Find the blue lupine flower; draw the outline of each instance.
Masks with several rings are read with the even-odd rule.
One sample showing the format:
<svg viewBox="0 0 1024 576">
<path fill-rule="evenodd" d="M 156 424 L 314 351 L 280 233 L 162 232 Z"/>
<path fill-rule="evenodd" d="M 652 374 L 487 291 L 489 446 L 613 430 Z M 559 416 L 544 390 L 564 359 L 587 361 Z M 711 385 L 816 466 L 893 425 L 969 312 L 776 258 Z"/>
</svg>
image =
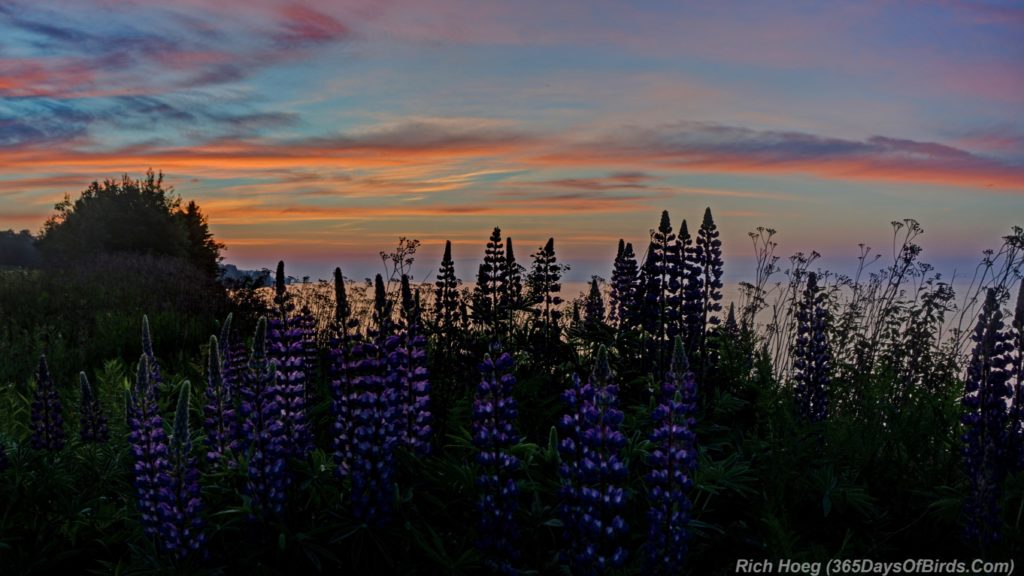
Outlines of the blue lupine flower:
<svg viewBox="0 0 1024 576">
<path fill-rule="evenodd" d="M 202 505 L 199 480 L 200 476 L 196 460 L 191 454 L 191 441 L 188 419 L 188 409 L 190 397 L 190 385 L 187 381 L 183 384 L 179 397 L 173 425 L 173 433 L 170 439 L 169 464 L 158 497 L 159 524 L 157 530 L 160 549 L 178 561 L 193 555 L 204 553 L 205 537 L 201 515 Z"/>
<path fill-rule="evenodd" d="M 1015 383 L 1012 389 L 1013 397 L 1010 414 L 1009 446 L 1016 449 L 1008 455 L 1010 469 L 1014 472 L 1024 471 L 1024 281 L 1020 281 L 1012 325 L 1012 348 L 1015 352 L 1011 369 L 1011 376 Z"/>
<path fill-rule="evenodd" d="M 963 462 L 968 481 L 969 491 L 964 503 L 964 536 L 966 541 L 986 545 L 998 540 L 1001 521 L 999 502 L 1006 470 L 1007 436 L 1007 400 L 1010 395 L 1009 374 L 1012 347 L 1009 340 L 1009 334 L 1003 331 L 1004 324 L 995 289 L 989 289 L 972 338 L 975 343 L 968 367 L 963 400 Z"/>
<path fill-rule="evenodd" d="M 31 410 L 31 442 L 34 449 L 54 452 L 62 449 L 65 444 L 65 433 L 63 427 L 62 407 L 57 390 L 52 380 L 46 361 L 45 355 L 41 354 L 36 375 L 36 385 Z"/>
<path fill-rule="evenodd" d="M 244 385 L 241 389 L 242 446 L 248 455 L 246 492 L 253 513 L 265 516 L 278 516 L 283 512 L 286 495 L 291 480 L 286 467 L 287 458 L 289 454 L 285 426 L 282 420 L 282 411 L 283 400 L 277 384 L 278 370 L 275 362 L 269 361 L 267 354 L 266 318 L 261 318 L 257 325 L 249 366 L 245 373 Z"/>
<path fill-rule="evenodd" d="M 147 356 L 150 373 L 150 381 L 154 389 L 152 393 L 156 394 L 156 387 L 162 383 L 162 377 L 159 365 L 155 356 L 148 317 L 147 315 L 143 315 L 142 326 L 142 333 L 141 338 L 143 354 Z"/>
<path fill-rule="evenodd" d="M 648 460 L 651 470 L 647 476 L 651 505 L 648 514 L 648 566 L 652 574 L 680 574 L 686 553 L 688 537 L 687 528 L 690 505 L 688 493 L 692 485 L 692 475 L 697 465 L 693 415 L 695 411 L 697 394 L 695 374 L 689 369 L 682 339 L 677 337 L 670 371 L 667 374 L 652 416 L 654 428 L 651 438 L 653 446 Z"/>
<path fill-rule="evenodd" d="M 616 408 L 618 388 L 612 384 L 606 349 L 601 346 L 590 382 L 581 386 L 578 377 L 574 376 L 574 386 L 563 394 L 563 398 L 569 410 L 561 422 L 563 437 L 558 444 L 562 460 L 560 471 L 563 482 L 561 513 L 568 543 L 566 556 L 575 574 L 601 574 L 623 565 L 628 555 L 622 541 L 628 527 L 622 514 L 628 498 L 623 484 L 627 474 L 627 468 L 619 453 L 626 444 L 626 438 L 619 430 L 623 417 L 622 411 Z"/>
<path fill-rule="evenodd" d="M 798 410 L 801 416 L 812 422 L 823 422 L 828 416 L 828 404 L 827 400 L 831 366 L 831 351 L 827 336 L 827 312 L 823 305 L 825 295 L 819 290 L 816 273 L 810 272 L 807 278 L 807 284 L 797 311 L 797 336 L 793 347 L 794 389 Z"/>
<path fill-rule="evenodd" d="M 294 308 L 286 288 L 283 262 L 278 263 L 274 303 L 276 307 L 276 315 L 269 320 L 267 333 L 270 358 L 275 361 L 278 369 L 277 380 L 280 393 L 281 422 L 285 428 L 288 457 L 305 458 L 313 448 L 312 436 L 306 408 L 309 361 L 306 340 L 310 336 L 293 314 Z"/>
<path fill-rule="evenodd" d="M 414 298 L 409 287 L 408 276 L 402 275 L 402 313 L 405 320 L 405 329 L 385 339 L 384 346 L 388 366 L 387 387 L 395 393 L 398 412 L 397 431 L 400 445 L 420 455 L 427 455 L 430 451 L 431 421 L 428 371 L 426 365 L 426 339 L 421 332 L 418 297 Z"/>
<path fill-rule="evenodd" d="M 205 391 L 204 420 L 207 450 L 206 459 L 211 464 L 219 464 L 226 456 L 234 454 L 238 451 L 239 443 L 238 415 L 236 411 L 231 387 L 226 384 L 223 372 L 225 363 L 222 361 L 220 351 L 221 347 L 216 337 L 211 336 L 207 369 L 207 383 Z"/>
<path fill-rule="evenodd" d="M 374 341 L 355 343 L 351 349 L 348 372 L 351 379 L 352 454 L 350 468 L 353 512 L 356 518 L 368 523 L 379 525 L 389 522 L 394 492 L 394 451 L 399 440 L 396 425 L 398 421 L 397 398 L 393 390 L 386 385 L 386 362 L 383 356 L 383 346 Z"/>
<path fill-rule="evenodd" d="M 102 411 L 98 398 L 94 393 L 85 372 L 80 372 L 79 376 L 81 397 L 80 404 L 80 439 L 86 443 L 106 443 L 109 439 L 109 428 L 107 420 Z"/>
<path fill-rule="evenodd" d="M 167 438 L 154 391 L 154 385 L 147 355 L 143 353 L 139 361 L 135 385 L 131 392 L 128 411 L 129 439 L 134 462 L 133 473 L 143 531 L 151 537 L 156 537 L 161 518 L 159 511 L 161 492 L 167 488 L 170 476 Z"/>
<path fill-rule="evenodd" d="M 233 314 L 229 314 L 226 318 L 221 330 L 221 334 L 218 343 L 218 350 L 221 360 L 221 372 L 224 385 L 227 389 L 227 395 L 234 400 L 240 397 L 239 390 L 243 383 L 249 360 L 249 353 L 243 339 L 238 338 L 232 327 Z"/>
<path fill-rule="evenodd" d="M 699 356 L 702 374 L 709 363 L 712 354 L 708 349 L 707 332 L 720 323 L 718 314 L 721 310 L 723 265 L 720 234 L 714 222 L 710 207 L 707 207 L 700 227 L 697 231 L 695 257 L 701 293 L 699 323 L 697 336 L 698 340 L 694 348 Z"/>
<path fill-rule="evenodd" d="M 472 418 L 472 436 L 474 446 L 478 449 L 477 462 L 482 470 L 477 482 L 482 494 L 478 503 L 480 539 L 476 545 L 489 556 L 490 569 L 507 575 L 516 573 L 511 565 L 520 557 L 516 544 L 520 533 L 514 518 L 518 505 L 518 489 L 513 475 L 519 464 L 518 458 L 510 452 L 518 440 L 515 426 L 518 414 L 517 404 L 513 396 L 515 382 L 512 357 L 504 352 L 495 363 L 488 354 L 480 366 L 481 377 L 474 400 Z"/>
<path fill-rule="evenodd" d="M 638 267 L 632 244 L 620 239 L 614 265 L 611 281 L 609 319 L 615 326 L 621 329 L 628 329 L 636 325 L 639 319 L 638 314 L 640 306 L 637 299 L 639 295 L 638 278 Z"/>
</svg>

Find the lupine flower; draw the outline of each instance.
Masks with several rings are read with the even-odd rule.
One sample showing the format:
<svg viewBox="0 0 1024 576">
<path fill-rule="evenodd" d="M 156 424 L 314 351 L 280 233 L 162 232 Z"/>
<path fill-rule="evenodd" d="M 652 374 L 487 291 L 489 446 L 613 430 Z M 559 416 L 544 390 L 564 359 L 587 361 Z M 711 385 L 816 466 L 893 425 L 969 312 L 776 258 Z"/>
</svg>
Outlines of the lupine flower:
<svg viewBox="0 0 1024 576">
<path fill-rule="evenodd" d="M 553 238 L 549 238 L 545 245 L 533 254 L 533 264 L 527 279 L 529 298 L 533 305 L 532 311 L 537 320 L 542 338 L 545 347 L 558 340 L 560 331 L 558 322 L 562 315 L 559 307 L 563 299 L 558 295 L 561 291 L 561 276 L 568 266 L 557 263 Z"/>
<path fill-rule="evenodd" d="M 516 544 L 520 535 L 514 518 L 518 505 L 518 489 L 513 475 L 519 464 L 518 458 L 510 452 L 518 440 L 515 426 L 518 414 L 517 404 L 513 396 L 515 382 L 512 357 L 504 352 L 495 363 L 488 354 L 480 366 L 481 378 L 476 390 L 472 415 L 472 436 L 474 446 L 478 449 L 477 462 L 481 469 L 477 484 L 482 492 L 478 505 L 480 538 L 477 547 L 489 557 L 489 567 L 498 573 L 515 574 L 512 564 L 520 557 Z"/>
<path fill-rule="evenodd" d="M 484 329 L 489 331 L 493 334 L 501 333 L 499 325 L 504 317 L 501 313 L 501 303 L 502 295 L 505 291 L 503 271 L 506 265 L 504 246 L 501 237 L 501 231 L 499 227 L 495 227 L 485 247 L 485 256 L 478 269 L 477 281 L 473 293 L 473 317 Z"/>
<path fill-rule="evenodd" d="M 502 317 L 501 321 L 506 332 L 503 336 L 510 338 L 515 325 L 516 312 L 523 307 L 523 277 L 524 267 L 517 263 L 514 253 L 512 237 L 506 237 L 505 258 L 501 268 L 501 274 L 502 288 L 500 292 L 499 303 L 500 313 Z"/>
<path fill-rule="evenodd" d="M 651 574 L 680 574 L 686 553 L 688 537 L 687 528 L 690 505 L 688 493 L 692 485 L 692 475 L 697 465 L 693 416 L 696 405 L 696 382 L 694 374 L 689 369 L 682 339 L 677 337 L 671 367 L 667 374 L 652 416 L 654 428 L 651 438 L 653 446 L 648 462 L 652 468 L 647 477 L 650 492 L 651 506 L 648 513 L 648 561 Z"/>
<path fill-rule="evenodd" d="M 183 384 L 179 397 L 173 425 L 173 433 L 170 439 L 169 462 L 166 479 L 161 482 L 162 486 L 158 494 L 158 510 L 160 521 L 157 531 L 161 549 L 176 560 L 182 560 L 190 556 L 204 552 L 205 537 L 201 515 L 202 507 L 199 480 L 200 476 L 195 457 L 191 456 L 191 441 L 188 418 L 188 411 L 190 396 L 190 385 L 187 381 Z"/>
<path fill-rule="evenodd" d="M 399 440 L 396 428 L 399 420 L 396 394 L 385 384 L 387 368 L 382 344 L 375 341 L 355 343 L 350 352 L 349 372 L 353 393 L 350 409 L 352 421 L 352 454 L 350 468 L 353 512 L 356 518 L 371 524 L 381 525 L 389 522 L 394 492 L 394 473 L 393 454 Z"/>
<path fill-rule="evenodd" d="M 637 300 L 639 291 L 637 285 L 638 267 L 632 244 L 620 239 L 611 279 L 609 319 L 614 325 L 621 329 L 627 329 L 637 324 L 639 304 Z"/>
<path fill-rule="evenodd" d="M 156 387 L 162 383 L 162 377 L 159 365 L 155 356 L 148 317 L 149 316 L 143 314 L 141 340 L 143 352 L 147 357 L 150 373 L 150 380 L 154 389 L 152 393 L 156 394 Z"/>
<path fill-rule="evenodd" d="M 135 385 L 131 392 L 128 412 L 129 440 L 134 461 L 133 473 L 142 525 L 144 532 L 151 537 L 157 537 L 161 518 L 159 508 L 162 491 L 167 489 L 170 473 L 167 438 L 154 391 L 153 372 L 149 365 L 148 357 L 144 352 L 139 361 Z"/>
<path fill-rule="evenodd" d="M 216 337 L 210 336 L 209 355 L 207 366 L 207 383 L 205 391 L 204 420 L 207 450 L 206 459 L 210 464 L 219 464 L 225 456 L 238 452 L 239 438 L 238 422 L 232 390 L 225 382 L 224 373 L 225 362 L 222 361 L 220 352 L 221 347 Z"/>
<path fill-rule="evenodd" d="M 1009 446 L 1015 448 L 1015 453 L 1008 454 L 1010 469 L 1015 472 L 1024 471 L 1024 281 L 1020 281 L 1012 325 L 1012 336 L 1013 362 L 1011 370 L 1011 377 L 1015 382 L 1012 388 L 1013 396 L 1010 414 Z"/>
<path fill-rule="evenodd" d="M 293 314 L 294 308 L 286 288 L 283 262 L 278 262 L 274 302 L 277 308 L 275 316 L 268 321 L 267 335 L 269 359 L 275 361 L 278 370 L 277 384 L 280 394 L 281 422 L 284 426 L 289 457 L 305 458 L 313 448 L 312 435 L 306 411 L 309 360 L 306 339 L 311 337 Z"/>
<path fill-rule="evenodd" d="M 354 344 L 349 353 L 347 368 L 352 393 L 349 407 L 351 418 L 351 456 L 350 471 L 353 514 L 356 518 L 369 524 L 382 525 L 389 522 L 394 494 L 394 451 L 399 441 L 399 413 L 397 387 L 387 385 L 388 370 L 386 348 L 393 327 L 390 304 L 387 300 L 382 277 L 378 274 L 375 280 L 374 329 L 369 331 L 365 341 Z"/>
<path fill-rule="evenodd" d="M 329 352 L 329 387 L 332 398 L 331 408 L 334 419 L 332 426 L 332 441 L 333 455 L 336 466 L 336 473 L 340 478 L 348 475 L 352 458 L 352 433 L 353 429 L 352 410 L 354 403 L 353 389 L 349 373 L 349 359 L 348 348 L 358 342 L 358 338 L 348 338 L 340 329 L 332 339 Z"/>
<path fill-rule="evenodd" d="M 79 377 L 81 397 L 80 404 L 80 439 L 86 443 L 106 443 L 109 439 L 109 429 L 107 420 L 102 411 L 98 398 L 94 393 L 85 372 L 80 372 Z"/>
<path fill-rule="evenodd" d="M 604 325 L 605 309 L 603 298 L 601 294 L 598 282 L 598 278 L 595 275 L 592 279 L 584 310 L 584 325 L 593 331 Z"/>
<path fill-rule="evenodd" d="M 62 449 L 65 444 L 65 436 L 61 402 L 47 365 L 45 356 L 41 354 L 36 375 L 36 385 L 31 410 L 31 442 L 34 449 L 54 452 Z"/>
<path fill-rule="evenodd" d="M 682 288 L 682 271 L 679 251 L 680 247 L 673 230 L 668 212 L 663 210 L 658 228 L 651 231 L 651 238 L 644 266 L 644 287 L 643 323 L 648 339 L 647 355 L 659 375 L 667 369 L 667 358 L 672 339 L 681 332 L 681 321 L 680 292 Z"/>
<path fill-rule="evenodd" d="M 828 416 L 827 392 L 830 380 L 831 351 L 827 336 L 827 312 L 823 306 L 824 296 L 818 287 L 816 274 L 812 272 L 808 274 L 806 287 L 796 315 L 797 323 L 797 336 L 793 348 L 794 390 L 800 415 L 813 423 L 824 421 Z"/>
<path fill-rule="evenodd" d="M 441 335 L 445 336 L 459 324 L 460 318 L 460 298 L 458 287 L 460 282 L 455 273 L 454 264 L 451 254 L 451 241 L 446 241 L 444 253 L 435 284 L 434 317 Z"/>
<path fill-rule="evenodd" d="M 245 374 L 245 384 L 241 390 L 242 443 L 248 454 L 246 493 L 250 499 L 250 506 L 253 512 L 267 516 L 276 516 L 282 514 L 290 479 L 286 466 L 288 454 L 286 430 L 282 420 L 282 399 L 277 384 L 278 369 L 275 362 L 269 360 L 267 355 L 266 318 L 261 318 L 257 325 L 249 366 Z"/>
<path fill-rule="evenodd" d="M 700 327 L 697 335 L 699 339 L 696 349 L 700 358 L 702 369 L 708 365 L 712 353 L 708 351 L 707 332 L 721 322 L 717 314 L 721 311 L 723 262 L 719 233 L 713 219 L 710 207 L 705 210 L 702 223 L 697 233 L 695 254 L 699 272 L 701 294 Z"/>
<path fill-rule="evenodd" d="M 626 443 L 626 438 L 619 430 L 623 417 L 622 411 L 617 409 L 617 386 L 610 383 L 611 377 L 605 349 L 601 346 L 590 382 L 581 386 L 578 377 L 574 376 L 574 386 L 563 394 L 563 398 L 569 410 L 560 423 L 564 435 L 558 444 L 561 457 L 560 475 L 563 480 L 561 513 L 567 539 L 566 556 L 575 574 L 601 574 L 623 565 L 628 555 L 622 540 L 628 528 L 622 514 L 627 500 L 624 482 L 628 471 L 619 453 Z"/>
<path fill-rule="evenodd" d="M 402 275 L 402 315 L 405 320 L 405 328 L 402 332 L 386 337 L 384 344 L 388 370 L 387 386 L 396 396 L 396 407 L 399 413 L 396 428 L 400 445 L 420 455 L 427 455 L 430 450 L 431 421 L 430 404 L 430 390 L 426 360 L 426 339 L 421 332 L 418 300 L 412 296 L 407 275 Z"/>
<path fill-rule="evenodd" d="M 963 462 L 968 481 L 969 491 L 964 503 L 964 536 L 966 541 L 986 545 L 999 540 L 1000 513 L 999 502 L 1006 470 L 1005 457 L 1007 450 L 1007 416 L 1006 403 L 1010 394 L 1009 371 L 1011 347 L 1009 334 L 1003 330 L 1004 324 L 995 289 L 989 289 L 972 338 L 975 343 L 968 367 L 963 400 Z"/>
<path fill-rule="evenodd" d="M 689 354 L 696 355 L 699 351 L 700 335 L 704 327 L 703 302 L 704 291 L 703 280 L 703 269 L 700 263 L 703 258 L 703 245 L 695 245 L 693 238 L 689 232 L 687 222 L 683 219 L 678 238 L 683 284 L 681 295 L 682 322 L 685 347 Z"/>
</svg>

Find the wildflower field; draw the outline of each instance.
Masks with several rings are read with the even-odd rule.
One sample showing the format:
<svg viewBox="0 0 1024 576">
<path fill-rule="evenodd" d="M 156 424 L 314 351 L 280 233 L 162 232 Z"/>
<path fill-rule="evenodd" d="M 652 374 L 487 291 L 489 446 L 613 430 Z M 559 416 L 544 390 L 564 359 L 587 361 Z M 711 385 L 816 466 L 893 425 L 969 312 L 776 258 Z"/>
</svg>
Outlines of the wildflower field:
<svg viewBox="0 0 1024 576">
<path fill-rule="evenodd" d="M 893 222 L 893 253 L 882 257 L 864 247 L 852 278 L 817 268 L 817 253 L 778 257 L 774 229 L 751 231 L 752 258 L 724 263 L 716 221 L 708 208 L 692 227 L 663 212 L 645 247 L 620 241 L 606 281 L 596 277 L 583 295 L 564 293 L 556 237 L 518 259 L 511 240 L 494 227 L 476 270 L 456 270 L 449 243 L 432 279 L 413 281 L 418 241 L 402 238 L 394 252 L 382 252 L 383 273 L 368 283 L 347 279 L 339 267 L 332 282 L 288 284 L 282 261 L 270 289 L 250 284 L 198 287 L 199 280 L 149 260 L 89 261 L 69 272 L 0 270 L 0 574 L 734 574 L 737 559 L 1020 559 L 1024 551 L 1024 230 L 1013 229 L 984 254 L 972 280 L 958 291 L 922 260 L 915 220 Z M 733 303 L 722 298 L 724 266 L 755 268 Z"/>
</svg>

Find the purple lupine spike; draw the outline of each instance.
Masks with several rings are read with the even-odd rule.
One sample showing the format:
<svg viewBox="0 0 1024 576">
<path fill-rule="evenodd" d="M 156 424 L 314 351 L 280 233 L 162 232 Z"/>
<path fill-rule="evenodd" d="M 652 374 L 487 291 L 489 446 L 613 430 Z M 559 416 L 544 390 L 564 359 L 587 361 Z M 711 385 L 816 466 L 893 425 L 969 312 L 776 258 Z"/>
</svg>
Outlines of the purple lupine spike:
<svg viewBox="0 0 1024 576">
<path fill-rule="evenodd" d="M 584 310 L 584 323 L 590 330 L 595 330 L 604 325 L 605 313 L 605 307 L 599 286 L 598 277 L 594 276 L 591 281 L 590 288 L 587 298 Z"/>
<path fill-rule="evenodd" d="M 620 454 L 627 440 L 619 429 L 623 419 L 623 411 L 616 409 L 618 388 L 612 384 L 606 349 L 602 346 L 598 351 L 596 363 L 589 382 L 581 387 L 578 377 L 574 377 L 574 386 L 563 395 L 569 412 L 563 417 L 561 425 L 564 435 L 558 446 L 563 461 L 559 471 L 563 482 L 561 515 L 566 529 L 567 548 L 565 555 L 575 574 L 602 574 L 625 563 L 628 554 L 622 542 L 628 528 L 623 515 L 627 498 L 625 487 L 627 468 Z"/>
<path fill-rule="evenodd" d="M 699 356 L 699 366 L 702 375 L 710 361 L 707 336 L 709 330 L 721 322 L 718 314 L 721 310 L 723 265 L 720 234 L 714 221 L 710 207 L 707 207 L 697 234 L 695 256 L 699 274 L 701 290 L 699 324 L 696 336 L 698 340 L 694 348 Z"/>
<path fill-rule="evenodd" d="M 638 284 L 638 266 L 632 244 L 620 239 L 611 279 L 609 319 L 614 325 L 622 330 L 626 330 L 636 326 L 639 319 L 638 313 L 639 309 L 637 300 L 639 293 Z"/>
<path fill-rule="evenodd" d="M 797 336 L 793 346 L 793 377 L 794 389 L 799 415 L 811 422 L 821 422 L 828 418 L 828 404 L 827 400 L 831 366 L 831 349 L 827 338 L 828 320 L 827 312 L 823 305 L 825 296 L 820 290 L 817 281 L 817 275 L 811 271 L 807 278 L 807 284 L 797 311 Z"/>
<path fill-rule="evenodd" d="M 364 341 L 354 343 L 349 350 L 346 367 L 351 389 L 349 410 L 351 418 L 351 451 L 350 468 L 352 508 L 355 517 L 366 523 L 379 526 L 390 522 L 394 495 L 394 453 L 399 440 L 398 430 L 401 421 L 399 417 L 397 387 L 388 385 L 387 349 L 394 346 L 390 308 L 385 295 L 382 277 L 377 275 L 375 283 L 374 327 L 368 332 Z"/>
<path fill-rule="evenodd" d="M 402 284 L 402 314 L 405 320 L 405 329 L 384 339 L 384 348 L 388 368 L 387 387 L 395 394 L 397 414 L 396 429 L 399 445 L 421 456 L 430 453 L 431 420 L 428 371 L 426 365 L 426 339 L 421 333 L 418 299 L 413 297 L 407 276 L 403 275 Z"/>
<path fill-rule="evenodd" d="M 1024 279 L 1019 283 L 1018 292 L 1012 325 L 1012 339 L 1011 343 L 1013 361 L 1010 374 L 1014 382 L 1012 389 L 1012 399 L 1010 412 L 1009 445 L 1013 450 L 1008 454 L 1009 462 L 1009 469 L 1014 472 L 1024 471 Z"/>
<path fill-rule="evenodd" d="M 696 405 L 696 379 L 689 367 L 682 339 L 677 336 L 670 370 L 666 375 L 658 402 L 653 412 L 654 429 L 651 436 L 653 446 L 647 463 L 652 467 L 647 476 L 651 503 L 648 513 L 648 537 L 647 560 L 650 573 L 670 575 L 680 574 L 687 549 L 688 535 L 687 529 L 690 504 L 688 493 L 692 485 L 692 476 L 697 464 L 693 416 Z"/>
<path fill-rule="evenodd" d="M 269 357 L 275 361 L 278 370 L 277 385 L 280 391 L 282 415 L 281 422 L 285 430 L 288 457 L 305 458 L 313 448 L 312 436 L 306 410 L 308 376 L 307 346 L 305 341 L 308 336 L 297 317 L 293 315 L 294 307 L 286 287 L 283 262 L 278 262 L 274 300 L 277 310 L 275 316 L 269 320 L 267 331 Z"/>
<path fill-rule="evenodd" d="M 700 335 L 703 329 L 703 302 L 704 288 L 702 270 L 700 262 L 704 255 L 703 244 L 695 245 L 693 238 L 689 233 L 687 221 L 683 220 L 681 224 L 678 240 L 683 286 L 681 293 L 681 303 L 684 341 L 686 350 L 691 354 L 698 354 Z"/>
<path fill-rule="evenodd" d="M 154 388 L 154 394 L 156 394 L 155 387 L 162 383 L 162 377 L 160 367 L 155 356 L 149 321 L 147 315 L 143 315 L 141 339 L 143 353 L 147 356 L 150 373 L 150 380 Z"/>
<path fill-rule="evenodd" d="M 1001 519 L 999 502 L 1006 473 L 1007 433 L 1007 401 L 1010 394 L 1009 384 L 1012 346 L 1009 333 L 1005 332 L 1003 318 L 995 289 L 989 289 L 972 338 L 975 343 L 969 362 L 963 400 L 963 464 L 969 487 L 964 503 L 964 541 L 986 546 L 999 540 Z"/>
<path fill-rule="evenodd" d="M 519 441 L 515 426 L 518 415 L 517 405 L 513 395 L 515 379 L 513 372 L 514 361 L 508 353 L 502 353 L 496 362 L 487 354 L 480 366 L 481 379 L 477 387 L 472 411 L 472 436 L 474 446 L 478 449 L 477 462 L 481 469 L 477 484 L 482 492 L 478 504 L 480 537 L 476 545 L 488 558 L 488 565 L 495 573 L 516 574 L 513 564 L 520 556 L 517 544 L 519 532 L 514 516 L 518 508 L 518 488 L 513 474 L 520 464 L 518 458 L 511 453 L 511 448 Z"/>
<path fill-rule="evenodd" d="M 191 454 L 192 443 L 189 429 L 188 412 L 190 397 L 190 383 L 186 381 L 182 386 L 178 401 L 169 448 L 168 466 L 165 479 L 158 494 L 158 505 L 159 523 L 157 532 L 161 550 L 176 560 L 180 560 L 205 553 L 205 535 L 203 529 L 201 494 L 199 480 L 200 476 L 196 460 Z"/>
<path fill-rule="evenodd" d="M 351 378 L 352 396 L 351 408 L 352 428 L 352 453 L 350 471 L 353 514 L 358 519 L 370 524 L 381 525 L 389 523 L 394 493 L 394 472 L 393 456 L 398 440 L 396 426 L 399 421 L 395 393 L 386 385 L 387 371 L 383 342 L 371 341 L 354 343 L 349 354 L 348 372 Z"/>
<path fill-rule="evenodd" d="M 80 404 L 80 440 L 85 443 L 106 443 L 109 439 L 109 428 L 107 420 L 103 413 L 97 396 L 92 389 L 85 372 L 80 372 L 79 377 L 81 397 Z"/>
<path fill-rule="evenodd" d="M 242 446 L 248 454 L 247 481 L 245 491 L 250 500 L 250 507 L 254 515 L 269 517 L 279 516 L 283 511 L 290 479 L 286 466 L 288 449 L 285 425 L 282 421 L 283 399 L 277 381 L 279 371 L 275 362 L 269 360 L 267 353 L 267 318 L 261 318 L 258 322 L 249 364 L 241 391 Z"/>
<path fill-rule="evenodd" d="M 170 477 L 170 463 L 168 459 L 168 444 L 163 422 L 155 396 L 151 370 L 147 356 L 144 352 L 139 361 L 135 385 L 130 394 L 128 411 L 129 439 L 134 462 L 133 473 L 143 531 L 151 537 L 157 537 L 161 518 L 159 510 L 161 491 L 167 489 L 166 485 Z"/>
<path fill-rule="evenodd" d="M 45 356 L 41 354 L 36 375 L 36 383 L 31 410 L 31 442 L 34 449 L 54 452 L 59 451 L 65 446 L 65 433 L 63 427 L 62 407 L 58 393 L 51 376 L 47 365 Z"/>
<path fill-rule="evenodd" d="M 216 337 L 211 336 L 207 366 L 207 383 L 205 391 L 204 420 L 207 450 L 206 459 L 210 464 L 219 465 L 226 457 L 237 453 L 239 445 L 239 434 L 237 413 L 231 387 L 226 384 L 224 376 L 224 367 L 226 363 L 222 360 L 220 352 L 221 346 Z M 234 463 L 233 458 L 229 458 L 227 462 Z"/>
<path fill-rule="evenodd" d="M 336 328 L 330 344 L 329 357 L 329 386 L 332 399 L 331 408 L 334 419 L 332 426 L 332 444 L 333 456 L 336 467 L 336 474 L 340 477 L 348 476 L 352 459 L 353 408 L 354 402 L 353 388 L 349 373 L 349 347 L 358 343 L 358 336 L 348 336 L 342 322 Z"/>
<path fill-rule="evenodd" d="M 232 327 L 233 319 L 233 314 L 228 314 L 223 324 L 218 342 L 218 350 L 222 362 L 221 369 L 223 381 L 228 390 L 228 394 L 233 398 L 238 398 L 238 390 L 242 382 L 244 374 L 248 364 L 248 352 L 244 341 L 237 337 Z"/>
</svg>

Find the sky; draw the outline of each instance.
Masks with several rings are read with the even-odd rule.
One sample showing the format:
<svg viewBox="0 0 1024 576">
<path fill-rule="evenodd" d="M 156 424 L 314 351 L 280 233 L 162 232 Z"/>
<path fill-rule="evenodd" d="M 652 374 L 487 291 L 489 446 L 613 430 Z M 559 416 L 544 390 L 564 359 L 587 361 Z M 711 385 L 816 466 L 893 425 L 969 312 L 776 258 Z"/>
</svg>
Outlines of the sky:
<svg viewBox="0 0 1024 576">
<path fill-rule="evenodd" d="M 912 217 L 923 225 L 923 258 L 945 272 L 970 268 L 1015 225 L 1024 225 L 1024 3 L 988 1 L 672 2 L 581 0 L 377 0 L 373 1 L 203 0 L 0 0 L 0 228 L 38 230 L 63 195 L 80 193 L 91 181 L 158 170 L 183 198 L 198 200 L 217 239 L 227 244 L 226 261 L 247 268 L 271 267 L 282 258 L 294 276 L 328 277 L 335 265 L 357 278 L 381 271 L 380 251 L 393 249 L 400 235 L 422 241 L 413 275 L 428 280 L 451 239 L 459 277 L 471 281 L 493 226 L 514 239 L 521 263 L 552 235 L 560 258 L 572 266 L 569 280 L 609 275 L 619 237 L 633 243 L 641 254 L 663 209 L 694 231 L 710 206 L 723 239 L 727 281 L 748 278 L 755 268 L 749 232 L 760 226 L 776 229 L 780 255 L 817 250 L 823 266 L 842 271 L 855 265 L 861 242 L 891 254 L 891 221 Z"/>
</svg>

